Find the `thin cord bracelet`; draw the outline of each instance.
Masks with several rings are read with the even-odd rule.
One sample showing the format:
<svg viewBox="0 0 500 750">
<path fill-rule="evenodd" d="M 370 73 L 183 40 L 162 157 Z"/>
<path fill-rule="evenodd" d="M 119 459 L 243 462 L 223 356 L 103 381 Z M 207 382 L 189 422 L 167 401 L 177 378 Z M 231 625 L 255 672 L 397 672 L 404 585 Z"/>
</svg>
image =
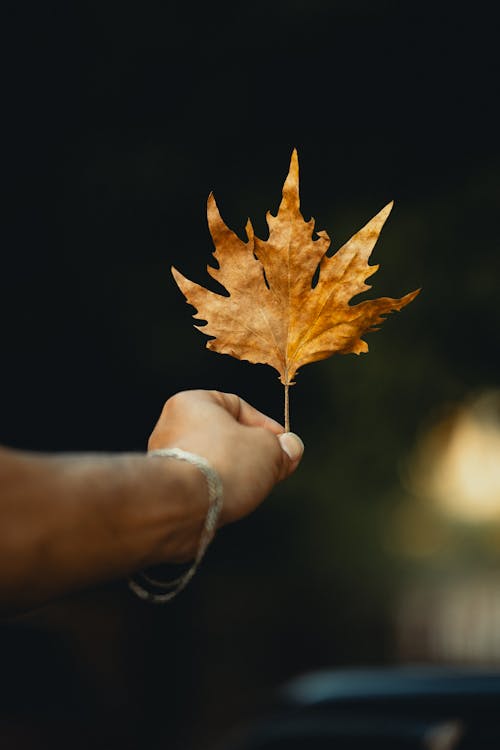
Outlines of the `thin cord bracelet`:
<svg viewBox="0 0 500 750">
<path fill-rule="evenodd" d="M 143 571 L 128 580 L 129 587 L 139 598 L 152 603 L 164 603 L 169 601 L 185 588 L 196 572 L 207 549 L 215 534 L 219 515 L 223 504 L 223 490 L 221 480 L 217 472 L 205 458 L 179 448 L 165 448 L 149 451 L 147 455 L 153 457 L 167 457 L 185 461 L 197 467 L 203 474 L 207 483 L 209 498 L 209 505 L 197 552 L 192 564 L 181 576 L 169 581 L 156 580 Z"/>
</svg>

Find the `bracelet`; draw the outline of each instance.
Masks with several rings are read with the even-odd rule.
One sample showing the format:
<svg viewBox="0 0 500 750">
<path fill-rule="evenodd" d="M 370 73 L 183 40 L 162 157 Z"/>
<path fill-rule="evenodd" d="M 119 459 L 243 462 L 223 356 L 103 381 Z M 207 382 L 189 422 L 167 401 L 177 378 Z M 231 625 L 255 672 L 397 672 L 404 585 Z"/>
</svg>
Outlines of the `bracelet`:
<svg viewBox="0 0 500 750">
<path fill-rule="evenodd" d="M 186 572 L 177 578 L 169 581 L 159 581 L 149 576 L 143 571 L 137 574 L 141 578 L 141 583 L 135 577 L 128 580 L 129 588 L 141 599 L 154 603 L 165 603 L 177 595 L 188 583 L 194 575 L 207 549 L 215 534 L 218 519 L 223 503 L 223 491 L 221 479 L 216 471 L 204 457 L 198 455 L 179 448 L 166 448 L 149 451 L 147 455 L 154 457 L 169 457 L 188 462 L 197 467 L 203 474 L 207 483 L 209 498 L 209 505 L 197 552 L 193 562 Z"/>
</svg>

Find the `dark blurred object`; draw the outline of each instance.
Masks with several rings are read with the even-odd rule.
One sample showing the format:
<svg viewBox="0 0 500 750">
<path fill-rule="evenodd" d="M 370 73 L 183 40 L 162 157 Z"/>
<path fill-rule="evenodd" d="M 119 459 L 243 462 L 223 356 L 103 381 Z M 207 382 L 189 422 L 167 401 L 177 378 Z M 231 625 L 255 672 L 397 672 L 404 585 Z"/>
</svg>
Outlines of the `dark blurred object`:
<svg viewBox="0 0 500 750">
<path fill-rule="evenodd" d="M 338 750 L 364 748 L 450 750 L 480 750 L 500 747 L 500 721 L 498 711 L 500 696 L 500 671 L 469 668 L 424 665 L 373 669 L 327 670 L 312 672 L 286 683 L 268 708 L 254 723 L 235 732 L 218 750 Z"/>
</svg>

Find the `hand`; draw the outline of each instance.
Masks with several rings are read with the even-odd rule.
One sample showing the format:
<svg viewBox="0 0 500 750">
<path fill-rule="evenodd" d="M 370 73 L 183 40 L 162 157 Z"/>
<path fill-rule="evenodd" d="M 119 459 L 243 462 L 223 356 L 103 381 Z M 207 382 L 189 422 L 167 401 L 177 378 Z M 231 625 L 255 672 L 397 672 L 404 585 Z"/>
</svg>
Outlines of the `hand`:
<svg viewBox="0 0 500 750">
<path fill-rule="evenodd" d="M 289 476 L 297 467 L 303 452 L 302 440 L 292 433 L 286 433 L 279 423 L 257 410 L 235 394 L 201 390 L 190 390 L 177 393 L 166 402 L 159 419 L 149 439 L 148 449 L 178 447 L 205 457 L 219 473 L 224 487 L 224 505 L 220 520 L 221 525 L 240 519 L 255 509 L 271 491 L 275 484 Z"/>
</svg>

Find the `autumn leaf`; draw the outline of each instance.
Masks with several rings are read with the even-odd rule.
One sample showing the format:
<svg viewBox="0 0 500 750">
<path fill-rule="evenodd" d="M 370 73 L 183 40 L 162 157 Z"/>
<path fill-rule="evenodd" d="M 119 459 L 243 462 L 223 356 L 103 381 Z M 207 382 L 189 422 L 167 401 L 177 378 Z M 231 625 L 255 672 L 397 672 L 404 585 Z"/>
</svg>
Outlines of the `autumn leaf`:
<svg viewBox="0 0 500 750">
<path fill-rule="evenodd" d="M 208 349 L 254 363 L 268 364 L 276 369 L 284 386 L 287 412 L 288 390 L 299 368 L 306 364 L 326 358 L 336 353 L 363 353 L 369 349 L 362 335 L 378 329 L 387 314 L 408 305 L 419 292 L 419 288 L 398 299 L 383 297 L 350 305 L 350 299 L 371 287 L 365 282 L 380 266 L 367 263 L 393 204 L 388 204 L 331 257 L 326 255 L 331 242 L 326 231 L 315 231 L 315 219 L 305 221 L 300 211 L 298 155 L 294 149 L 277 214 L 267 213 L 268 239 L 263 240 L 255 236 L 250 220 L 246 224 L 246 240 L 240 239 L 222 220 L 213 195 L 209 195 L 207 210 L 208 222 L 215 249 L 213 253 L 218 267 L 207 266 L 208 274 L 228 291 L 228 296 L 211 291 L 189 280 L 172 266 L 172 274 L 188 303 L 196 309 L 195 318 L 206 322 L 195 327 L 212 337 L 207 343 Z M 316 285 L 312 283 L 319 265 L 319 275 Z"/>
</svg>

